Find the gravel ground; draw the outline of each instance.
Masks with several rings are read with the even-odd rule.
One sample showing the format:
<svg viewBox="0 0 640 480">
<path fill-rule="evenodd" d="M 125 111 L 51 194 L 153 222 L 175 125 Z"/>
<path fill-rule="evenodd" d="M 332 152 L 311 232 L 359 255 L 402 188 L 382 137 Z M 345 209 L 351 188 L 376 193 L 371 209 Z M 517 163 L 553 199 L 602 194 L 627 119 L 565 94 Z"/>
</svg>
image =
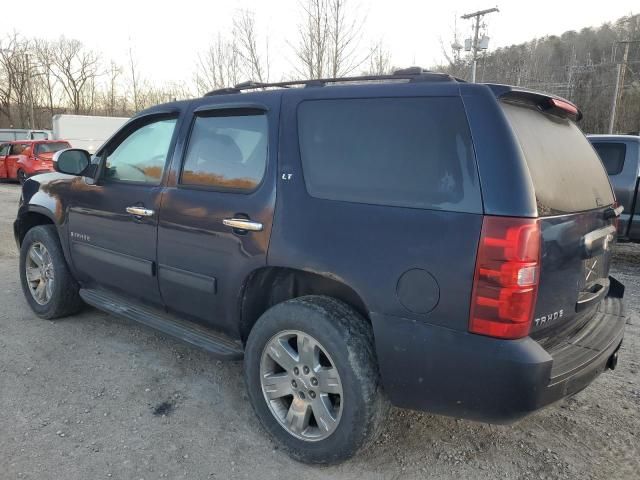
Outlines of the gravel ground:
<svg viewBox="0 0 640 480">
<path fill-rule="evenodd" d="M 352 460 L 335 467 L 309 467 L 290 460 L 262 431 L 249 405 L 241 377 L 241 363 L 222 363 L 201 351 L 123 320 L 89 309 L 79 315 L 52 323 L 34 317 L 22 296 L 17 273 L 18 260 L 11 227 L 15 215 L 19 193 L 18 185 L 0 184 L 0 478 L 61 479 L 251 478 L 308 479 L 335 478 L 346 479 L 427 478 L 460 479 L 481 477 L 515 479 L 639 479 L 640 464 L 640 378 L 638 374 L 640 346 L 640 245 L 618 245 L 613 273 L 626 284 L 629 321 L 617 371 L 601 375 L 588 389 L 510 426 L 494 426 L 394 409 L 377 444 Z"/>
</svg>

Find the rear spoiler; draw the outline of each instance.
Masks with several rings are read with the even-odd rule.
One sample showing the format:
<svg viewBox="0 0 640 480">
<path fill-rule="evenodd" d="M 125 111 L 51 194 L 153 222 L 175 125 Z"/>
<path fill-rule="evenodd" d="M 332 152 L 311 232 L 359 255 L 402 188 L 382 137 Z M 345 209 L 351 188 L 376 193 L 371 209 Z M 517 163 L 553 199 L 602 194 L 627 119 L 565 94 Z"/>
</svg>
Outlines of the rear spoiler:
<svg viewBox="0 0 640 480">
<path fill-rule="evenodd" d="M 570 119 L 577 122 L 583 118 L 583 114 L 576 105 L 565 99 L 560 97 L 531 90 L 524 88 L 498 84 L 487 84 L 497 98 L 512 103 L 520 103 L 533 105 L 544 112 Z"/>
</svg>

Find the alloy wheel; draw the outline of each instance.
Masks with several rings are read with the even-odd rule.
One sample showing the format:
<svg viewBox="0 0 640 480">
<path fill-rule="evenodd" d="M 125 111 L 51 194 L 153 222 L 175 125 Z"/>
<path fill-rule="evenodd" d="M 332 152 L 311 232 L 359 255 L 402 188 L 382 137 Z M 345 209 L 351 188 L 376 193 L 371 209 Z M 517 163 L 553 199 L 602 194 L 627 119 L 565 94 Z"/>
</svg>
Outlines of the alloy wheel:
<svg viewBox="0 0 640 480">
<path fill-rule="evenodd" d="M 265 346 L 261 357 L 260 372 L 262 392 L 271 412 L 282 427 L 295 437 L 307 441 L 318 441 L 329 437 L 338 426 L 343 408 L 343 390 L 340 377 L 334 363 L 326 349 L 313 336 L 297 330 L 287 330 L 274 335 Z"/>
<path fill-rule="evenodd" d="M 53 289 L 55 280 L 53 262 L 50 254 L 45 246 L 39 242 L 34 242 L 29 248 L 25 263 L 27 285 L 35 301 L 40 305 L 46 305 L 50 300 L 53 294 Z"/>
</svg>

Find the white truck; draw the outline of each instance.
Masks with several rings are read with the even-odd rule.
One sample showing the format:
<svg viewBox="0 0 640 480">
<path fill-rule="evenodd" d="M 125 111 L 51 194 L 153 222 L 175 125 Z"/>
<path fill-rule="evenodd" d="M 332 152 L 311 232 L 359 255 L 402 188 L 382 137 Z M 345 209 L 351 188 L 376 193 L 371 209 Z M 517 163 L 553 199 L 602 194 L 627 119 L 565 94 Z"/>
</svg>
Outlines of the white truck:
<svg viewBox="0 0 640 480">
<path fill-rule="evenodd" d="M 0 141 L 4 142 L 7 141 L 32 140 L 48 140 L 52 139 L 52 132 L 48 130 L 19 129 L 9 128 L 11 129 L 0 129 Z"/>
<path fill-rule="evenodd" d="M 53 116 L 52 120 L 53 134 L 53 139 L 60 140 L 66 140 L 75 148 L 80 148 L 88 151 L 93 154 L 97 149 L 129 119 L 125 117 L 112 117 L 59 114 Z"/>
</svg>

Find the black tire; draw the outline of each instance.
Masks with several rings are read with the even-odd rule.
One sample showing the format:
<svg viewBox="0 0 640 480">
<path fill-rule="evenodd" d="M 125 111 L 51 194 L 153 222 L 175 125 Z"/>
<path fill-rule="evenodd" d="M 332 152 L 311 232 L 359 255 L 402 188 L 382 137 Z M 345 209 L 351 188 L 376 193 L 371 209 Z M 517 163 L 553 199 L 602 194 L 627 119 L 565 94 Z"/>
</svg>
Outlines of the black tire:
<svg viewBox="0 0 640 480">
<path fill-rule="evenodd" d="M 249 396 L 253 407 L 262 424 L 275 440 L 281 444 L 294 459 L 307 463 L 330 464 L 344 461 L 375 440 L 380 431 L 389 406 L 381 388 L 371 325 L 357 312 L 346 304 L 333 298 L 324 296 L 306 296 L 287 301 L 274 306 L 262 315 L 250 333 L 245 349 L 244 370 Z M 327 352 L 339 374 L 343 391 L 340 401 L 342 408 L 337 426 L 327 438 L 315 441 L 304 440 L 296 437 L 282 426 L 271 411 L 262 389 L 260 365 L 264 348 L 278 333 L 293 330 L 300 331 L 315 338 Z"/>
<path fill-rule="evenodd" d="M 20 184 L 23 185 L 27 179 L 28 178 L 23 170 L 18 170 L 17 173 L 17 178 Z"/>
<path fill-rule="evenodd" d="M 31 309 L 40 317 L 46 319 L 54 319 L 74 314 L 81 310 L 83 303 L 79 295 L 79 286 L 69 271 L 60 243 L 56 228 L 52 225 L 40 225 L 29 230 L 23 239 L 20 250 L 20 276 L 23 293 Z M 30 247 L 35 243 L 42 244 L 50 255 L 54 280 L 51 290 L 51 295 L 46 303 L 40 304 L 34 297 L 29 286 L 26 273 L 27 257 Z"/>
</svg>

